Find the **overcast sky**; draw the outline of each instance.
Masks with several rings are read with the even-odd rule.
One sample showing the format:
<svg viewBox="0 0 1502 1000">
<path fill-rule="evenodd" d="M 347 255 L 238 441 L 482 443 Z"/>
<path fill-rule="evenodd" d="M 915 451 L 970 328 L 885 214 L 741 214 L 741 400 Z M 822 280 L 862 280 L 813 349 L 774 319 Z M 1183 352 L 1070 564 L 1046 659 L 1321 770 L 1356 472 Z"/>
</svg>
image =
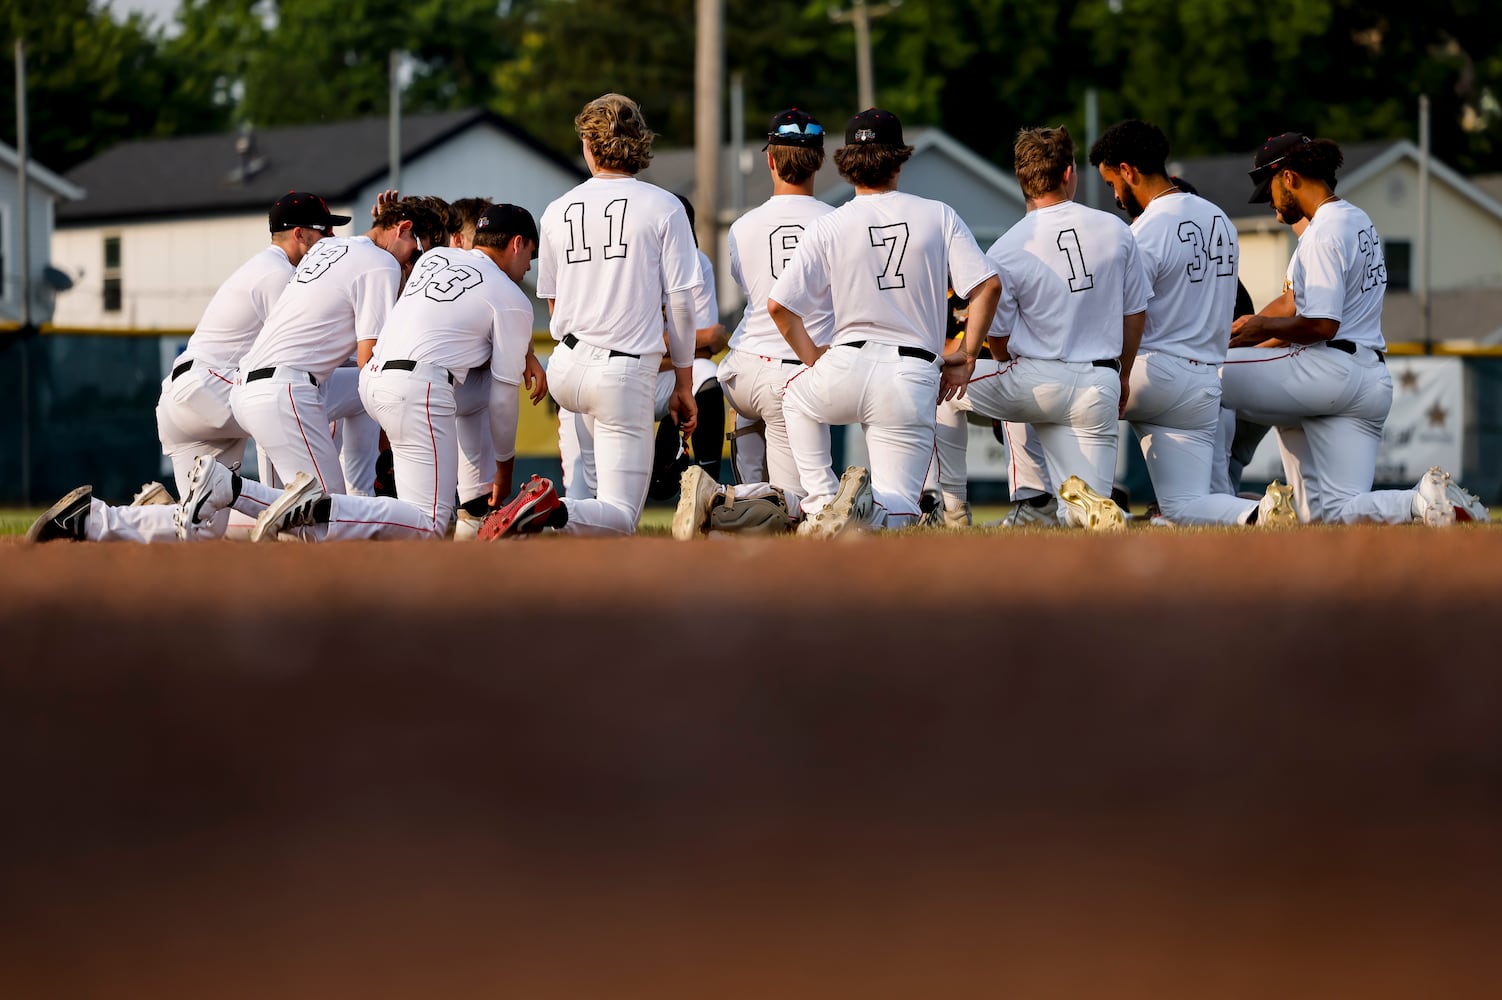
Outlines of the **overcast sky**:
<svg viewBox="0 0 1502 1000">
<path fill-rule="evenodd" d="M 126 13 L 139 12 L 162 24 L 169 22 L 179 6 L 179 0 L 106 0 L 106 4 L 114 10 Z"/>
</svg>

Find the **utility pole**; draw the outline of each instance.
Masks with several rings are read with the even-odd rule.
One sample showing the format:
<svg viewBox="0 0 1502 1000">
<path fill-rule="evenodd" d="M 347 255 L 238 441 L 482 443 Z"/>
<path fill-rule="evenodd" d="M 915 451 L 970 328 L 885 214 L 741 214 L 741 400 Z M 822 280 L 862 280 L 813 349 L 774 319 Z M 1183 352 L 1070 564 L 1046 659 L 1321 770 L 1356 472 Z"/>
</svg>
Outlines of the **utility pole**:
<svg viewBox="0 0 1502 1000">
<path fill-rule="evenodd" d="M 863 0 L 853 0 L 849 10 L 830 10 L 829 17 L 836 23 L 853 23 L 856 43 L 859 112 L 875 106 L 874 86 L 870 37 L 870 18 L 882 16 L 901 5 L 901 0 L 894 0 L 869 7 Z"/>
<path fill-rule="evenodd" d="M 29 339 L 33 331 L 31 310 L 29 224 L 29 162 L 26 83 L 24 43 L 18 32 L 15 44 L 16 116 L 18 168 L 18 249 L 20 307 L 18 336 L 21 352 L 20 393 L 21 419 L 21 498 L 24 503 L 31 502 L 31 437 L 29 371 Z"/>
<path fill-rule="evenodd" d="M 697 6 L 695 111 L 696 237 L 700 248 L 711 260 L 719 274 L 719 187 L 722 127 L 723 65 L 723 0 L 696 0 Z"/>
<path fill-rule="evenodd" d="M 1419 222 L 1416 243 L 1416 260 L 1410 262 L 1411 271 L 1416 269 L 1421 318 L 1423 353 L 1433 354 L 1431 318 L 1430 259 L 1430 114 L 1429 99 L 1426 94 L 1419 97 L 1419 144 L 1420 148 L 1418 206 Z"/>
<path fill-rule="evenodd" d="M 401 108 L 401 82 L 400 78 L 401 52 L 393 48 L 389 54 L 389 103 L 388 148 L 389 169 L 388 188 L 400 191 L 401 157 L 400 132 Z"/>
</svg>

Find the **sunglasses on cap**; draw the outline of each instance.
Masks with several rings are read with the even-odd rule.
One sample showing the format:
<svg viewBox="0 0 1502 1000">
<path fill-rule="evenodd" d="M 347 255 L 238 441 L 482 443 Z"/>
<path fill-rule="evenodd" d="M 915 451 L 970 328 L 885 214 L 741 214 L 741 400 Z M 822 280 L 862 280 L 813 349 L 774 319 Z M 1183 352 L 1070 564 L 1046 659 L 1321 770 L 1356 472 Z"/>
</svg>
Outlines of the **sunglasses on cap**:
<svg viewBox="0 0 1502 1000">
<path fill-rule="evenodd" d="M 779 125 L 775 133 L 769 133 L 769 136 L 780 136 L 795 135 L 818 136 L 826 133 L 821 123 L 810 122 L 805 125 L 801 125 L 797 123 L 787 123 Z"/>
</svg>

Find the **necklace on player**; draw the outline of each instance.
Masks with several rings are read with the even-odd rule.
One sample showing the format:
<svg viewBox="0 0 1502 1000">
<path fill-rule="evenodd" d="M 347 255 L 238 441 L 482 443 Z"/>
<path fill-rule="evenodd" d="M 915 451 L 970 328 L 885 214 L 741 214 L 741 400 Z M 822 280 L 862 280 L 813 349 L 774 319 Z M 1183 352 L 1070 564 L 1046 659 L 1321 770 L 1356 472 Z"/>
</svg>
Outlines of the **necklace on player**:
<svg viewBox="0 0 1502 1000">
<path fill-rule="evenodd" d="M 1338 195 L 1332 193 L 1325 199 L 1315 206 L 1315 212 L 1325 204 L 1338 199 Z"/>
<path fill-rule="evenodd" d="M 1176 191 L 1181 191 L 1181 188 L 1177 185 L 1171 185 L 1156 193 L 1149 198 L 1148 204 L 1150 204 L 1158 197 Z"/>
</svg>

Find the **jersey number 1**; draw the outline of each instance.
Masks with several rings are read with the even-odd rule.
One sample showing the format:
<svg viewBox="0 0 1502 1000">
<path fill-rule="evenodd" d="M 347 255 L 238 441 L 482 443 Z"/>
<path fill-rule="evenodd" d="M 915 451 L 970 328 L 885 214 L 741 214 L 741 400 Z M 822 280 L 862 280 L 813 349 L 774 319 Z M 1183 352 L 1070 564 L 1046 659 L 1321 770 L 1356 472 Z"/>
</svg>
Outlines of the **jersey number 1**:
<svg viewBox="0 0 1502 1000">
<path fill-rule="evenodd" d="M 569 203 L 563 215 L 569 230 L 569 243 L 566 253 L 566 262 L 579 263 L 592 260 L 593 252 L 587 238 L 584 202 Z M 621 198 L 612 201 L 605 206 L 604 213 L 607 235 L 604 250 L 605 259 L 626 258 L 628 247 L 622 237 L 628 199 Z"/>
</svg>

